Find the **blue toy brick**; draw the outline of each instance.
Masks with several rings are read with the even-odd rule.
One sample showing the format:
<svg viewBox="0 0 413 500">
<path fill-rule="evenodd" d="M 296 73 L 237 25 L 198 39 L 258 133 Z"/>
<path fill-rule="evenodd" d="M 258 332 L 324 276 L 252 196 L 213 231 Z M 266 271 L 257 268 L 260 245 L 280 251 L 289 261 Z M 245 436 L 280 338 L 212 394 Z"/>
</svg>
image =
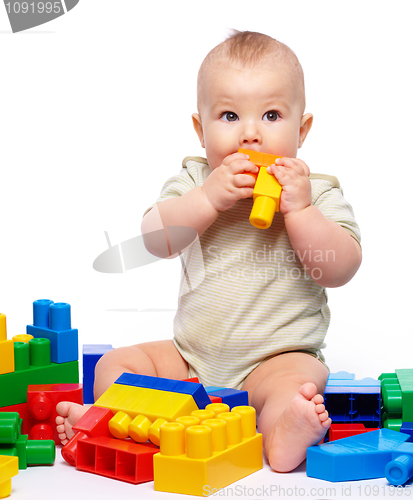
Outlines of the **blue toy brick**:
<svg viewBox="0 0 413 500">
<path fill-rule="evenodd" d="M 328 378 L 328 382 L 334 380 L 352 380 L 355 378 L 355 374 L 343 371 L 339 371 L 341 372 L 331 373 L 330 373 Z"/>
<path fill-rule="evenodd" d="M 330 375 L 328 379 L 324 394 L 325 404 L 327 410 L 331 418 L 334 423 L 358 423 L 369 422 L 371 427 L 376 427 L 380 426 L 380 401 L 381 385 L 380 381 L 370 378 L 366 378 L 359 380 L 355 380 L 353 375 L 346 372 L 338 372 L 340 373 Z"/>
<path fill-rule="evenodd" d="M 53 363 L 64 363 L 78 360 L 78 329 L 71 329 L 70 304 L 64 303 L 54 303 L 49 300 L 38 300 L 33 303 L 33 325 L 27 325 L 26 329 L 27 333 L 35 338 L 46 338 L 50 340 L 51 344 L 51 359 Z"/>
<path fill-rule="evenodd" d="M 209 394 L 216 391 L 221 390 L 226 388 L 217 387 L 213 386 L 208 386 L 206 387 L 205 388 L 206 392 Z"/>
<path fill-rule="evenodd" d="M 248 405 L 248 391 L 241 391 L 233 389 L 220 389 L 215 391 L 207 393 L 210 395 L 219 397 L 222 399 L 222 403 L 227 404 L 231 409 L 236 406 L 241 406 Z"/>
<path fill-rule="evenodd" d="M 385 477 L 391 484 L 397 486 L 405 484 L 413 475 L 413 443 L 403 443 L 392 454 L 392 460 L 385 466 Z"/>
<path fill-rule="evenodd" d="M 83 346 L 83 394 L 84 404 L 94 404 L 94 399 L 93 390 L 95 375 L 95 367 L 100 358 L 107 352 L 113 349 L 112 345 L 106 345 L 88 344 Z"/>
<path fill-rule="evenodd" d="M 378 430 L 311 447 L 307 448 L 307 476 L 335 482 L 380 478 L 385 476 L 385 467 L 393 458 L 392 453 L 397 451 L 398 447 L 407 440 L 409 436 L 387 429 Z"/>
<path fill-rule="evenodd" d="M 149 376 L 127 373 L 123 373 L 114 383 L 125 385 L 129 385 L 138 387 L 155 389 L 170 392 L 175 392 L 183 394 L 187 394 L 192 396 L 199 409 L 203 409 L 211 402 L 202 384 L 198 383 Z"/>
<path fill-rule="evenodd" d="M 410 437 L 409 441 L 413 442 L 413 423 L 411 422 L 403 422 L 400 429 L 400 432 L 404 433 L 410 436 Z"/>
</svg>

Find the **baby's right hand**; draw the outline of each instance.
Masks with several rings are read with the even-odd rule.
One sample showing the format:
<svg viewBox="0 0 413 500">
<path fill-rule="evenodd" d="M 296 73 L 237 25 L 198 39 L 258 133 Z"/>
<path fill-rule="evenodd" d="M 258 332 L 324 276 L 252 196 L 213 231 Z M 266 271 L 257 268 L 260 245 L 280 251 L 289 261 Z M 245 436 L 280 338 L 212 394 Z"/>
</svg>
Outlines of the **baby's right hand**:
<svg viewBox="0 0 413 500">
<path fill-rule="evenodd" d="M 220 166 L 215 168 L 207 178 L 201 188 L 205 193 L 212 206 L 218 211 L 224 211 L 230 208 L 240 199 L 248 198 L 252 196 L 255 183 L 254 177 L 243 172 L 247 172 L 255 174 L 258 173 L 258 167 L 253 163 L 248 160 L 248 155 L 241 153 L 234 153 L 224 158 Z"/>
</svg>

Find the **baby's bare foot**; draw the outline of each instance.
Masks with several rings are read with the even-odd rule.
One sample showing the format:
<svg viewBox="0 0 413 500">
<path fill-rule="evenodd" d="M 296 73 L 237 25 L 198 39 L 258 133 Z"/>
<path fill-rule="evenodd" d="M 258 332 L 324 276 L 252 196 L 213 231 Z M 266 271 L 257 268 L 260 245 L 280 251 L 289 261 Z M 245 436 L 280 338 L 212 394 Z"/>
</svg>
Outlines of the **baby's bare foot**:
<svg viewBox="0 0 413 500">
<path fill-rule="evenodd" d="M 319 443 L 325 434 L 331 423 L 328 413 L 325 409 L 323 396 L 317 393 L 316 386 L 312 383 L 306 383 L 300 387 L 299 391 L 278 419 L 265 440 L 265 450 L 271 467 L 278 472 L 288 472 L 296 468 L 306 457 L 307 447 Z"/>
<path fill-rule="evenodd" d="M 56 418 L 58 436 L 61 441 L 62 445 L 64 445 L 73 437 L 75 433 L 72 428 L 84 414 L 89 408 L 78 404 L 70 402 L 61 402 L 57 404 L 56 409 L 58 415 Z"/>
</svg>

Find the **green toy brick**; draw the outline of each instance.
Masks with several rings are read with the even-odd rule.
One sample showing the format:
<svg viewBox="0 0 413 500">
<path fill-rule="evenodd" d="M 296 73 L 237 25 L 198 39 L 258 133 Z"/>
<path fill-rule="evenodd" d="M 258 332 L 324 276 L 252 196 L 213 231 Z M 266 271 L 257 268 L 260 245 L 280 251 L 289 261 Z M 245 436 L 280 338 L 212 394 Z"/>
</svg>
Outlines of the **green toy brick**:
<svg viewBox="0 0 413 500">
<path fill-rule="evenodd" d="M 409 422 L 413 421 L 413 369 L 400 369 L 395 371 L 398 378 L 402 393 L 402 418 L 403 422 Z"/>
<path fill-rule="evenodd" d="M 56 383 L 79 383 L 79 376 L 78 361 L 57 364 L 51 362 L 51 344 L 49 339 L 35 338 L 28 343 L 14 342 L 15 372 L 0 375 L 0 407 L 10 406 L 27 402 L 27 391 L 28 385 L 34 385 Z"/>
<path fill-rule="evenodd" d="M 11 373 L 0 375 L 0 407 L 13 405 L 27 402 L 27 391 L 28 385 L 32 385 L 56 383 L 79 383 L 79 377 L 78 360 L 72 362 L 57 364 L 56 362 L 46 366 L 34 367 L 32 366 L 27 369 L 18 371 Z"/>
</svg>

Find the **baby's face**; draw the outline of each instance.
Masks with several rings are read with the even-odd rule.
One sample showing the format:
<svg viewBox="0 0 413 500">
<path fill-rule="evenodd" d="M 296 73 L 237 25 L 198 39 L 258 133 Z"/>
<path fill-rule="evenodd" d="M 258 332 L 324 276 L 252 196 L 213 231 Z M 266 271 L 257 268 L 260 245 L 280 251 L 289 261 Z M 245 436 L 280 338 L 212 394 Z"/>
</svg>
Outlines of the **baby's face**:
<svg viewBox="0 0 413 500">
<path fill-rule="evenodd" d="M 224 158 L 242 148 L 255 150 L 280 156 L 295 157 L 311 125 L 312 115 L 302 116 L 303 106 L 302 90 L 293 73 L 286 65 L 269 62 L 250 68 L 244 68 L 240 65 L 223 61 L 210 68 L 201 85 L 199 97 L 199 114 L 193 115 L 194 125 L 206 154 L 210 167 L 214 169 L 221 165 Z M 301 125 L 303 121 L 309 121 L 306 126 Z"/>
</svg>

